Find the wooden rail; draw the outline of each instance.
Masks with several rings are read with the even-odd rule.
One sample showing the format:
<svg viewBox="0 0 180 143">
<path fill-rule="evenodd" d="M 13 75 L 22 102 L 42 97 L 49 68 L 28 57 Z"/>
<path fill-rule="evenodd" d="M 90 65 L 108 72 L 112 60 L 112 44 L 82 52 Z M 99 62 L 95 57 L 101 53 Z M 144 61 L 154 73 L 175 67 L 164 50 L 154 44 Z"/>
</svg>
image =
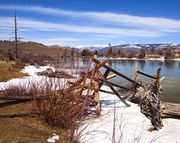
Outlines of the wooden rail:
<svg viewBox="0 0 180 143">
<path fill-rule="evenodd" d="M 81 73 L 80 78 L 75 82 L 69 82 L 70 87 L 66 89 L 60 90 L 55 92 L 51 92 L 56 96 L 43 95 L 29 96 L 0 96 L 0 100 L 4 100 L 6 102 L 1 102 L 0 104 L 0 108 L 1 108 L 21 103 L 36 100 L 44 100 L 52 98 L 55 99 L 61 99 L 61 96 L 57 96 L 62 94 L 66 94 L 70 91 L 69 90 L 77 92 L 78 89 L 78 95 L 82 95 L 83 91 L 87 90 L 86 95 L 88 96 L 87 97 L 85 96 L 81 98 L 83 99 L 84 97 L 86 98 L 89 96 L 93 97 L 95 102 L 96 102 L 95 108 L 98 114 L 100 112 L 100 108 L 99 91 L 104 92 L 109 94 L 113 94 L 119 98 L 127 107 L 130 106 L 125 99 L 125 97 L 122 97 L 118 90 L 114 87 L 116 87 L 120 88 L 125 90 L 123 91 L 130 91 L 133 93 L 137 92 L 135 89 L 143 85 L 137 81 L 137 78 L 133 80 L 127 76 L 110 67 L 105 64 L 108 62 L 104 61 L 100 62 L 96 58 L 92 58 L 90 61 L 87 72 L 85 73 Z M 134 87 L 130 89 L 130 88 L 111 82 L 107 80 L 116 76 L 114 75 L 117 75 L 123 78 L 132 83 L 133 83 Z M 155 86 L 156 84 L 157 90 L 157 94 L 159 94 L 160 80 L 160 68 L 157 72 L 157 76 L 156 77 L 136 70 L 136 77 L 137 77 L 138 77 L 138 73 L 151 78 L 156 79 Z M 5 117 L 24 116 L 29 115 L 29 112 L 25 113 L 19 112 L 18 114 L 14 114 L 0 115 L 0 117 Z M 102 84 L 104 83 L 113 91 L 108 91 L 101 89 Z M 106 70 L 104 74 L 103 74 L 98 70 L 102 67 L 106 69 Z M 93 61 L 95 64 L 94 68 L 91 71 L 90 68 L 90 67 Z M 113 75 L 108 76 L 111 71 Z M 88 84 L 86 81 L 88 78 Z M 93 91 L 93 94 L 89 91 Z M 90 78 L 90 83 L 89 81 Z M 88 94 L 90 93 L 91 95 Z"/>
<path fill-rule="evenodd" d="M 103 67 L 114 73 L 119 76 L 120 76 L 125 79 L 132 83 L 134 83 L 139 86 L 142 86 L 138 83 L 136 83 L 136 82 L 125 75 L 121 73 L 120 73 L 112 68 L 106 65 L 103 65 Z M 101 62 L 99 61 L 98 60 L 93 58 L 93 60 L 92 58 L 93 62 L 96 62 L 94 63 L 98 64 Z"/>
<path fill-rule="evenodd" d="M 22 99 L 24 100 L 14 100 L 1 103 L 0 104 L 0 108 L 1 108 L 13 105 L 26 102 L 31 100 L 27 99 L 27 100 Z"/>
<path fill-rule="evenodd" d="M 8 118 L 21 117 L 28 116 L 32 116 L 38 113 L 34 111 L 30 111 L 28 112 L 22 112 L 12 113 L 2 114 L 1 113 L 0 118 Z"/>
<path fill-rule="evenodd" d="M 157 79 L 157 77 L 144 73 L 140 71 L 138 71 L 136 72 L 142 75 L 146 76 L 150 78 Z"/>
</svg>

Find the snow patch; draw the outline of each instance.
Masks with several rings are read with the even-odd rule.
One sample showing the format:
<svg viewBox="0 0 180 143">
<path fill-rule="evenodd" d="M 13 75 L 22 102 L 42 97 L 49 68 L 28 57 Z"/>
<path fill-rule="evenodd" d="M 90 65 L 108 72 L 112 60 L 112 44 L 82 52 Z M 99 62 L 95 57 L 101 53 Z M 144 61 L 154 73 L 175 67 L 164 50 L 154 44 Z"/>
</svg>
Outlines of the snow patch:
<svg viewBox="0 0 180 143">
<path fill-rule="evenodd" d="M 127 107 L 114 95 L 109 94 L 100 92 L 100 98 L 102 106 L 102 109 L 101 116 L 98 118 L 87 121 L 85 123 L 79 130 L 83 130 L 83 135 L 81 139 L 82 142 L 91 143 L 110 143 L 114 142 L 127 143 L 151 143 L 149 142 L 156 143 L 175 143 L 180 141 L 180 120 L 172 119 L 165 119 L 163 120 L 164 126 L 161 130 L 152 132 L 146 131 L 151 127 L 151 123 L 150 120 L 145 117 L 140 111 L 140 110 L 139 106 L 135 104 L 129 103 L 131 106 Z M 103 89 L 107 90 L 111 90 L 107 87 L 103 85 Z"/>
</svg>

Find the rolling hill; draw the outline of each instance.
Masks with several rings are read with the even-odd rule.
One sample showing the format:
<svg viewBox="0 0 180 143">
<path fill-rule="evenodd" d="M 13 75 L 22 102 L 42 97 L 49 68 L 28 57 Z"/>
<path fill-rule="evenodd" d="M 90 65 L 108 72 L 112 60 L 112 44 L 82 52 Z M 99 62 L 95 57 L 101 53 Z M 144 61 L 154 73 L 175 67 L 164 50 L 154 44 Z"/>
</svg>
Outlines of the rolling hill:
<svg viewBox="0 0 180 143">
<path fill-rule="evenodd" d="M 45 45 L 40 43 L 34 42 L 28 41 L 30 42 L 19 42 L 18 46 L 22 53 L 29 54 L 27 53 L 32 53 L 34 55 L 40 55 L 57 56 L 62 56 L 66 53 L 68 56 L 72 51 L 72 49 L 68 47 L 64 47 L 56 45 L 48 46 Z M 4 41 L 0 40 L 0 50 L 13 48 L 14 46 L 14 42 L 10 42 L 5 40 Z"/>
</svg>

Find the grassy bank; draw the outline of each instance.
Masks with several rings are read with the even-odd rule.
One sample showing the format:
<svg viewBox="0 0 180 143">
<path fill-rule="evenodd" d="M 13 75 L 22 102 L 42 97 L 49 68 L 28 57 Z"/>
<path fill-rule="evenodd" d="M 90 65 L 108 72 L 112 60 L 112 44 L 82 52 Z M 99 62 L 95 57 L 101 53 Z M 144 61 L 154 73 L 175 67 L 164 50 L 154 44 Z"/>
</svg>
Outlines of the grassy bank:
<svg viewBox="0 0 180 143">
<path fill-rule="evenodd" d="M 17 63 L 12 61 L 10 62 L 4 61 L 0 61 L 0 82 L 6 81 L 11 79 L 14 78 L 18 78 L 22 77 L 27 76 L 27 74 L 20 72 L 24 67 L 24 64 L 22 63 Z"/>
</svg>

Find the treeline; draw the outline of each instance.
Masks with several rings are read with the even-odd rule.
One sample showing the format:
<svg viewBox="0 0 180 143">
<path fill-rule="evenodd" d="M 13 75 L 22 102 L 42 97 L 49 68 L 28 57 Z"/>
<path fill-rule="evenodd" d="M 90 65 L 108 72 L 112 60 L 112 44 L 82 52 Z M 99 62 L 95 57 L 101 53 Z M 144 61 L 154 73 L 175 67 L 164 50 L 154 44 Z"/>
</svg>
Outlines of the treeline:
<svg viewBox="0 0 180 143">
<path fill-rule="evenodd" d="M 94 55 L 94 53 L 101 57 L 105 57 L 110 58 L 110 57 L 119 58 L 117 57 L 124 58 L 138 58 L 142 59 L 147 57 L 154 58 L 164 57 L 165 59 L 180 58 L 180 50 L 173 50 L 171 47 L 163 49 L 164 50 L 153 50 L 155 49 L 146 50 L 143 48 L 142 48 L 139 50 L 131 50 L 133 49 L 129 50 L 128 47 L 126 50 L 125 48 L 121 50 L 118 50 L 114 48 L 110 47 L 107 51 L 108 52 L 98 52 L 97 50 L 93 52 L 87 49 L 83 49 L 81 53 L 81 56 L 92 56 L 93 53 Z"/>
<path fill-rule="evenodd" d="M 16 60 L 21 61 L 27 63 L 33 64 L 44 65 L 49 61 L 57 61 L 61 58 L 65 58 L 78 57 L 80 56 L 80 53 L 78 49 L 67 47 L 62 47 L 57 45 L 49 46 L 44 45 L 40 43 L 34 42 L 30 42 L 32 41 L 26 42 L 18 41 L 18 51 L 16 51 L 15 47 L 15 43 L 14 41 L 0 40 L 0 60 L 12 61 Z M 15 56 L 18 55 L 18 58 Z"/>
</svg>

